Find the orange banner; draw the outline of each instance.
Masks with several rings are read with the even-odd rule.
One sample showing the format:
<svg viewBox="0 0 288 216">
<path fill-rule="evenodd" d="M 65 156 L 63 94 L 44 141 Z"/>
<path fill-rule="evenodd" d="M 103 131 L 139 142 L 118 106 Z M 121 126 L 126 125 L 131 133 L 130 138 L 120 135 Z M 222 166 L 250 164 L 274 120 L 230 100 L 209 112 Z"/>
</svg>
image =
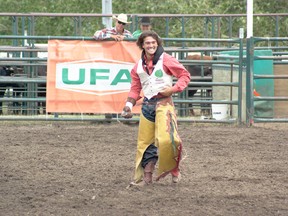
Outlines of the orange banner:
<svg viewBox="0 0 288 216">
<path fill-rule="evenodd" d="M 47 112 L 90 113 L 121 113 L 122 109 L 125 104 L 131 83 L 131 79 L 130 72 L 134 65 L 139 59 L 141 55 L 141 50 L 137 47 L 135 42 L 121 41 L 123 42 L 107 41 L 84 41 L 74 40 L 70 41 L 64 40 L 49 40 L 48 45 L 47 89 L 46 104 Z M 141 107 L 137 106 L 132 112 L 139 112 Z"/>
</svg>

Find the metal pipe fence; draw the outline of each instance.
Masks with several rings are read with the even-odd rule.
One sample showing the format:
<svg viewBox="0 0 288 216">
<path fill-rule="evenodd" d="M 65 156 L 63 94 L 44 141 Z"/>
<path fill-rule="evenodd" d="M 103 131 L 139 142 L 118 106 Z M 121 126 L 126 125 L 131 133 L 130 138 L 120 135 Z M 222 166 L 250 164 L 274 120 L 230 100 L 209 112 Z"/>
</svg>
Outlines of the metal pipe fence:
<svg viewBox="0 0 288 216">
<path fill-rule="evenodd" d="M 238 38 L 240 28 L 245 30 L 247 25 L 246 14 L 127 14 L 132 22 L 128 29 L 132 32 L 139 28 L 139 21 L 141 17 L 146 16 L 151 18 L 153 27 L 162 38 Z M 60 35 L 81 36 L 91 37 L 96 30 L 104 28 L 102 22 L 102 18 L 111 18 L 113 14 L 109 14 L 61 13 L 0 13 L 0 21 L 2 25 L 6 27 L 1 34 L 10 35 L 45 35 L 56 36 Z M 267 37 L 285 37 L 287 34 L 288 13 L 268 13 L 266 14 L 254 14 L 254 35 L 259 36 L 265 35 Z M 33 43 L 33 38 L 26 40 L 13 40 L 13 46 L 23 45 Z M 185 41 L 178 43 L 174 41 L 179 46 L 185 46 Z M 263 28 L 264 21 L 270 24 Z M 219 43 L 213 43 L 213 47 L 219 46 Z M 167 41 L 167 46 L 171 46 L 171 42 Z M 275 41 L 277 47 L 280 41 Z"/>
</svg>

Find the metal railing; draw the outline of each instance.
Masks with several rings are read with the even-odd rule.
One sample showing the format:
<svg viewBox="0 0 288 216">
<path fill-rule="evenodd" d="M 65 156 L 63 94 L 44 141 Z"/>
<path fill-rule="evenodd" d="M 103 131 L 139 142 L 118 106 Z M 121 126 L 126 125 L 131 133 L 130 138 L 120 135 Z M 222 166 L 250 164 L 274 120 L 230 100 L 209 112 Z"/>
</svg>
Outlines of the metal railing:
<svg viewBox="0 0 288 216">
<path fill-rule="evenodd" d="M 132 21 L 128 28 L 132 32 L 139 28 L 139 19 L 144 16 L 149 16 L 152 20 L 152 25 L 161 37 L 166 38 L 172 37 L 173 38 L 234 38 L 238 37 L 240 28 L 246 29 L 246 14 L 128 14 Z M 2 29 L 2 34 L 9 35 L 28 35 L 32 36 L 39 35 L 46 35 L 55 36 L 59 35 L 74 36 L 92 36 L 96 30 L 104 28 L 102 22 L 102 18 L 111 18 L 113 14 L 106 14 L 64 13 L 0 13 L 0 19 L 2 26 L 7 27 Z M 286 25 L 288 18 L 288 13 L 275 13 L 271 14 L 254 14 L 254 35 L 258 36 L 273 37 L 282 37 L 287 35 Z M 24 45 L 31 42 L 14 39 L 12 46 Z M 270 24 L 263 30 L 263 20 Z M 218 46 L 216 43 L 212 46 Z"/>
</svg>

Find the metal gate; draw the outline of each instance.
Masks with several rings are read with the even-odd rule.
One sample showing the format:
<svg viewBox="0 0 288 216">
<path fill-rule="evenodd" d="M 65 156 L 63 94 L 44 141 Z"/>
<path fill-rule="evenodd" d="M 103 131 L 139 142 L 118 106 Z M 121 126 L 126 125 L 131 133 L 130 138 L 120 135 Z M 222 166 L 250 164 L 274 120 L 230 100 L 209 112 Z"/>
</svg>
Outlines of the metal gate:
<svg viewBox="0 0 288 216">
<path fill-rule="evenodd" d="M 288 38 L 274 38 L 252 37 L 247 42 L 247 121 L 247 125 L 252 125 L 253 123 L 264 122 L 288 122 L 287 103 L 288 100 L 287 89 L 286 90 L 288 75 L 288 48 L 287 46 Z M 258 74 L 254 71 L 257 69 L 256 63 L 258 66 L 260 62 L 265 62 L 269 61 L 273 65 L 272 72 L 267 74 L 268 67 L 262 69 L 262 73 Z M 270 107 L 270 114 L 260 113 L 260 111 L 257 114 L 257 108 L 262 111 L 267 111 Z M 260 50 L 268 51 L 268 55 L 261 55 Z M 256 81 L 263 81 L 263 85 L 261 84 L 257 85 Z M 266 90 L 273 85 L 270 91 Z"/>
</svg>

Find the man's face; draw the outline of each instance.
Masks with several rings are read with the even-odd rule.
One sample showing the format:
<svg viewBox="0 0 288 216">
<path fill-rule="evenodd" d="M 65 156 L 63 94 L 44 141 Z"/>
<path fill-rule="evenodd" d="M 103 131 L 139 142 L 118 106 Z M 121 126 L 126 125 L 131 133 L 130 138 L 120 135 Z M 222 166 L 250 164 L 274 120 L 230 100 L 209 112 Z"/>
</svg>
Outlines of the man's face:
<svg viewBox="0 0 288 216">
<path fill-rule="evenodd" d="M 156 51 L 158 46 L 157 42 L 153 37 L 149 36 L 145 38 L 143 43 L 142 47 L 145 51 L 146 54 L 150 55 L 154 55 L 154 54 Z"/>
<path fill-rule="evenodd" d="M 116 26 L 115 24 L 116 28 L 116 31 L 120 33 L 122 33 L 124 30 L 126 24 L 120 21 L 116 20 Z"/>
<path fill-rule="evenodd" d="M 143 32 L 144 31 L 148 31 L 149 30 L 150 32 L 151 28 L 151 25 L 140 25 L 141 31 Z"/>
</svg>

